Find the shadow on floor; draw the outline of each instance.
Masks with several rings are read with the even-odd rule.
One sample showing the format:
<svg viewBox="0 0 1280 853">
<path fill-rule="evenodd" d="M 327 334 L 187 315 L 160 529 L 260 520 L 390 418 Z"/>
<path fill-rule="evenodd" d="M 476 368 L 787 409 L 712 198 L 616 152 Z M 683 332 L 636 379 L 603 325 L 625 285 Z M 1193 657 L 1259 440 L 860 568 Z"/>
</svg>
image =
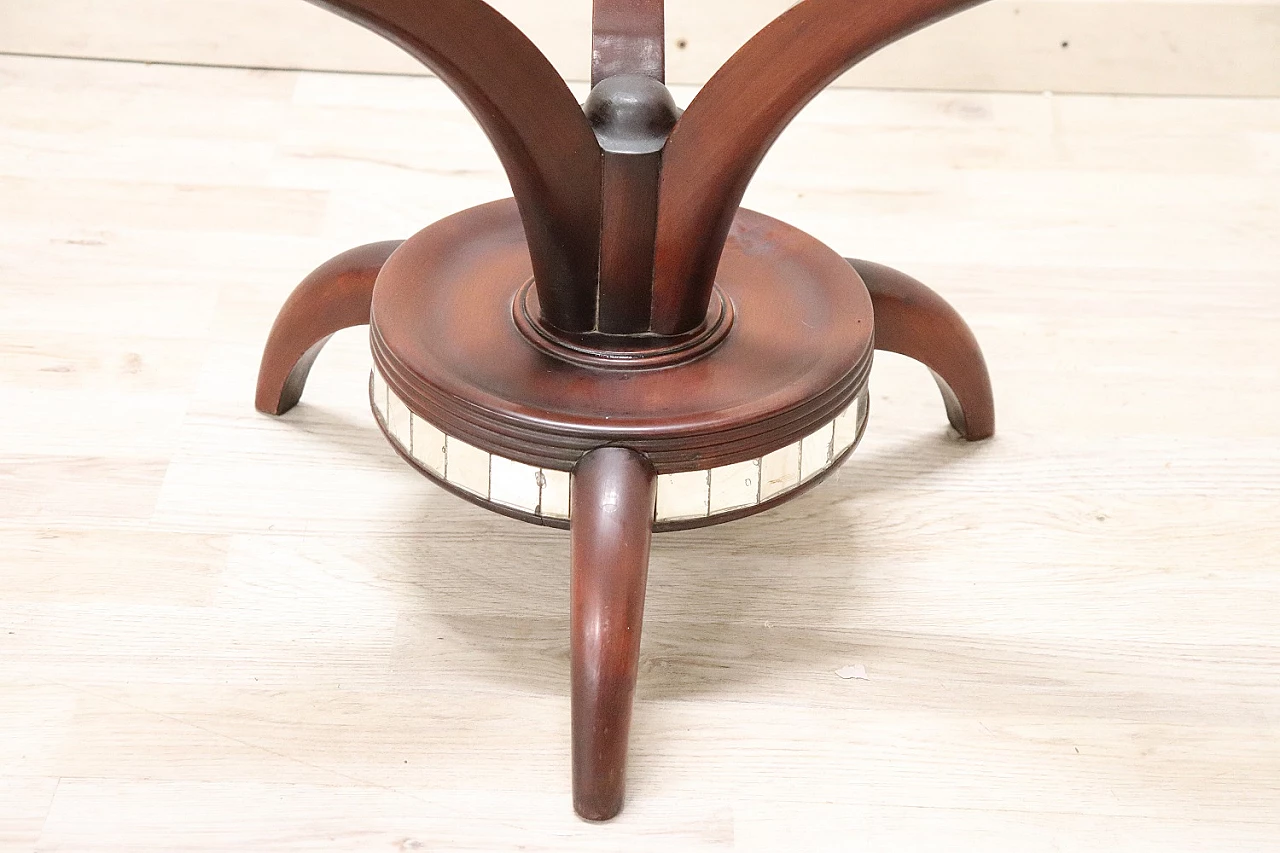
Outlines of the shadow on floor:
<svg viewBox="0 0 1280 853">
<path fill-rule="evenodd" d="M 912 482 L 966 458 L 975 448 L 937 431 L 851 457 L 839 473 L 804 496 L 758 516 L 698 530 L 661 534 L 653 542 L 637 699 L 682 698 L 724 693 L 798 669 L 835 668 L 856 652 L 856 638 L 850 636 L 848 613 L 859 608 L 859 557 L 872 549 L 858 522 L 859 497 L 889 489 L 910 489 Z M 568 681 L 568 534 L 523 524 L 469 505 L 424 481 L 421 499 L 422 532 L 380 541 L 371 557 L 403 598 L 394 668 L 410 682 L 417 672 L 440 672 L 441 654 L 454 657 L 446 667 L 490 676 L 497 685 L 545 695 L 564 696 Z M 308 429 L 332 439 L 348 457 L 368 455 L 370 464 L 384 465 L 391 455 L 373 426 L 315 409 L 307 414 Z"/>
</svg>

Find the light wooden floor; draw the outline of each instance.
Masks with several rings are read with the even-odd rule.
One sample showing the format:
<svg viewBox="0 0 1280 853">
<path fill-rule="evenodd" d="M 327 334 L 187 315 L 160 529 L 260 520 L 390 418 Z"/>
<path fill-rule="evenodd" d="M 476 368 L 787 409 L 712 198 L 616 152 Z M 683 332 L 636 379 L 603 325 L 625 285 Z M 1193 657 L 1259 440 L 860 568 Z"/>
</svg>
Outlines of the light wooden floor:
<svg viewBox="0 0 1280 853">
<path fill-rule="evenodd" d="M 506 194 L 496 159 L 447 92 L 430 79 L 217 70 L 8 57 L 0 59 L 0 842 L 2 850 L 655 850 L 1275 851 L 1280 843 L 1280 102 L 841 91 L 821 98 L 771 155 L 749 201 L 854 254 L 897 265 L 931 283 L 965 312 L 986 348 L 999 404 L 999 436 L 976 447 L 952 439 L 927 371 L 898 357 L 878 358 L 867 440 L 839 475 L 805 498 L 751 520 L 655 541 L 626 812 L 610 826 L 575 820 L 568 798 L 567 536 L 493 516 L 441 493 L 399 462 L 376 430 L 365 400 L 368 348 L 360 330 L 340 334 L 318 362 L 303 405 L 279 421 L 251 409 L 257 356 L 275 312 L 296 280 L 325 258 L 358 242 L 402 236 L 457 208 Z M 835 671 L 859 663 L 868 678 L 843 680 Z"/>
</svg>

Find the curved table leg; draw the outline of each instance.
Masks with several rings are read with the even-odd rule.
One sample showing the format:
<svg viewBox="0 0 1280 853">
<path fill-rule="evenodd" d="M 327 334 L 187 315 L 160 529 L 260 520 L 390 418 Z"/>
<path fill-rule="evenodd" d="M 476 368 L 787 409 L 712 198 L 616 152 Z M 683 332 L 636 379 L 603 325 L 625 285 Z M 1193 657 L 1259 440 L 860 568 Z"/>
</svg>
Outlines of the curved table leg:
<svg viewBox="0 0 1280 853">
<path fill-rule="evenodd" d="M 276 415 L 284 414 L 298 403 L 310 368 L 329 337 L 341 329 L 368 323 L 374 282 L 385 261 L 403 241 L 387 241 L 354 248 L 329 260 L 306 277 L 292 293 L 277 316 L 264 350 L 258 378 L 255 405 L 260 412 Z"/>
<path fill-rule="evenodd" d="M 572 735 L 574 807 L 587 820 L 608 820 L 620 811 L 624 796 L 626 755 L 638 661 L 655 496 L 655 473 L 645 456 L 621 447 L 605 447 L 590 452 L 578 462 L 571 484 L 571 603 Z"/>
<path fill-rule="evenodd" d="M 542 314 L 551 326 L 566 332 L 587 332 L 594 328 L 601 217 L 601 147 L 577 97 L 541 51 L 515 25 L 484 0 L 310 0 L 382 36 L 431 69 L 463 102 L 489 139 L 507 175 L 522 218 Z"/>
<path fill-rule="evenodd" d="M 723 248 L 750 181 L 777 138 L 806 104 L 842 73 L 887 44 L 982 0 L 799 0 L 735 52 L 694 97 L 664 145 L 654 255 L 652 330 L 666 335 L 691 330 L 702 321 L 710 299 Z"/>
<path fill-rule="evenodd" d="M 931 370 L 942 394 L 950 422 L 964 439 L 974 441 L 989 438 L 994 432 L 994 403 L 989 375 L 979 344 L 966 323 L 948 303 L 922 283 L 892 268 L 862 260 L 847 259 L 863 280 L 871 295 L 874 309 L 876 349 L 900 353 L 921 362 Z"/>
</svg>

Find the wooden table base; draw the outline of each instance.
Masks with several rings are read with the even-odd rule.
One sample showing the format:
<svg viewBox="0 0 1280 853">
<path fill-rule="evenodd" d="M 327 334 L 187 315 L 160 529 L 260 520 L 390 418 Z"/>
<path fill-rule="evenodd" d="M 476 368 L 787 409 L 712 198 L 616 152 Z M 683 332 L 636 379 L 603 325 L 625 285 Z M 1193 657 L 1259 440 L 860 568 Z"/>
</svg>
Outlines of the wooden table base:
<svg viewBox="0 0 1280 853">
<path fill-rule="evenodd" d="M 933 370 L 954 429 L 971 441 L 993 434 L 994 414 L 989 378 L 977 342 L 961 318 L 935 293 L 902 273 L 868 262 L 847 260 L 792 226 L 738 207 L 748 182 L 771 143 L 805 102 L 852 62 L 926 22 L 970 4 L 964 0 L 906 0 L 890 7 L 867 0 L 804 0 L 741 49 L 681 115 L 662 83 L 662 3 L 658 0 L 597 0 L 592 96 L 580 107 L 543 57 L 509 22 L 478 0 L 325 0 L 324 5 L 393 39 L 439 73 L 476 115 L 506 167 L 515 198 L 472 208 L 433 224 L 406 241 L 372 244 L 341 254 L 307 277 L 282 309 L 266 345 L 257 390 L 257 409 L 278 416 L 298 403 L 310 366 L 329 335 L 368 322 L 374 362 L 369 400 L 393 447 L 424 475 L 464 498 L 518 519 L 570 529 L 574 806 L 588 820 L 608 820 L 622 807 L 628 733 L 637 667 L 651 533 L 730 521 L 792 499 L 832 472 L 855 447 L 867 422 L 867 380 L 876 347 L 909 355 Z"/>
</svg>

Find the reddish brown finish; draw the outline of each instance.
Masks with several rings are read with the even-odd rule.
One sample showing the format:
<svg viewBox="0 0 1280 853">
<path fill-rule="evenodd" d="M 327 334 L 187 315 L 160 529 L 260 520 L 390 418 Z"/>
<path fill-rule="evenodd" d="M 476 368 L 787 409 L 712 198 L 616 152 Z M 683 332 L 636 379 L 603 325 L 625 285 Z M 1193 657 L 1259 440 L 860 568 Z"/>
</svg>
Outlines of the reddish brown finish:
<svg viewBox="0 0 1280 853">
<path fill-rule="evenodd" d="M 662 338 L 660 347 L 653 336 L 642 334 L 606 334 L 594 332 L 586 335 L 571 335 L 550 331 L 537 319 L 540 315 L 536 292 L 531 280 L 522 288 L 524 296 L 517 295 L 513 311 L 513 320 L 530 343 L 559 359 L 599 369 L 654 369 L 693 360 L 717 347 L 732 327 L 734 314 L 732 304 L 718 288 L 714 294 L 703 325 L 686 335 Z"/>
<path fill-rule="evenodd" d="M 679 112 L 668 90 L 661 83 L 644 76 L 625 74 L 606 78 L 593 89 L 584 107 L 602 149 L 602 214 L 600 230 L 600 260 L 596 330 L 604 335 L 641 335 L 649 332 L 653 261 L 653 247 L 657 215 L 658 184 L 662 166 L 662 148 Z"/>
<path fill-rule="evenodd" d="M 311 0 L 388 38 L 431 69 L 459 96 L 486 133 L 504 166 L 520 211 L 537 275 L 542 307 L 550 324 L 565 331 L 585 331 L 593 328 L 600 227 L 600 148 L 575 98 L 543 54 L 508 20 L 479 0 Z"/>
<path fill-rule="evenodd" d="M 515 198 L 456 213 L 404 242 L 365 246 L 334 259 L 307 278 L 282 309 L 265 350 L 256 405 L 278 415 L 296 404 L 311 364 L 329 334 L 368 321 L 375 365 L 408 408 L 455 438 L 518 462 L 574 473 L 571 488 L 574 807 L 589 820 L 609 819 L 621 808 L 657 475 L 706 469 L 752 459 L 797 441 L 843 411 L 866 386 L 874 346 L 917 358 L 935 372 L 953 425 L 970 441 L 991 435 L 995 426 L 989 377 L 973 334 L 949 305 L 917 281 L 884 266 L 843 259 L 807 234 L 738 206 L 748 183 L 773 142 L 802 107 L 842 71 L 883 45 L 978 0 L 803 0 L 746 44 L 708 83 L 682 118 L 663 85 L 663 3 L 659 0 L 594 0 L 592 93 L 582 109 L 542 54 L 511 24 L 481 0 L 311 0 L 384 35 L 434 70 L 460 97 L 488 135 L 509 176 Z M 664 522 L 666 529 L 719 523 L 794 499 L 835 468 L 762 504 L 715 516 Z M 552 524 L 506 507 L 489 509 Z"/>
<path fill-rule="evenodd" d="M 644 456 L 621 447 L 604 447 L 587 454 L 577 465 L 572 482 L 571 565 L 571 657 L 574 807 L 587 820 L 608 820 L 621 810 L 625 785 L 625 770 L 633 697 L 636 681 L 655 495 L 655 472 Z"/>
<path fill-rule="evenodd" d="M 875 314 L 876 348 L 908 356 L 930 368 L 942 394 L 950 422 L 963 438 L 974 442 L 994 435 L 994 400 L 988 370 L 977 340 L 961 316 L 941 297 L 917 280 L 894 269 L 867 261 L 850 259 L 849 263 L 856 269 L 871 295 Z"/>
<path fill-rule="evenodd" d="M 696 358 L 655 370 L 604 369 L 563 360 L 531 344 L 509 318 L 530 269 L 515 206 L 508 200 L 479 206 L 441 220 L 408 239 L 381 272 L 372 305 L 374 359 L 399 398 L 448 433 L 522 463 L 567 470 L 589 449 L 614 442 L 647 454 L 660 473 L 694 470 L 755 458 L 801 438 L 842 411 L 865 388 L 872 358 L 872 304 L 855 271 L 839 255 L 806 233 L 762 214 L 742 210 L 726 247 L 721 268 L 721 288 L 737 308 L 731 331 L 718 346 Z"/>
<path fill-rule="evenodd" d="M 749 182 L 770 147 L 803 106 L 845 70 L 882 47 L 930 23 L 981 2 L 975 0 L 806 0 L 792 7 L 744 45 L 703 87 L 670 135 L 665 151 L 657 227 L 653 316 L 653 329 L 660 333 L 677 333 L 699 322 L 707 304 L 723 242 Z"/>
<path fill-rule="evenodd" d="M 665 68 L 664 47 L 664 0 L 593 0 L 592 86 L 607 78 L 621 74 L 636 74 L 650 77 L 660 82 L 664 81 Z"/>
<path fill-rule="evenodd" d="M 651 246 L 656 227 L 657 179 L 661 166 L 661 155 L 657 153 L 645 156 L 605 153 L 603 165 L 603 185 L 604 191 L 600 271 L 600 287 L 597 328 L 600 332 L 614 334 L 633 334 L 647 331 L 650 324 L 649 304 L 653 271 Z"/>
<path fill-rule="evenodd" d="M 330 336 L 342 329 L 368 323 L 375 279 L 389 256 L 400 246 L 402 241 L 387 241 L 363 246 L 344 252 L 319 267 L 301 282 L 283 306 L 269 335 L 260 366 L 255 403 L 258 411 L 281 416 L 299 402 L 311 365 Z"/>
</svg>

